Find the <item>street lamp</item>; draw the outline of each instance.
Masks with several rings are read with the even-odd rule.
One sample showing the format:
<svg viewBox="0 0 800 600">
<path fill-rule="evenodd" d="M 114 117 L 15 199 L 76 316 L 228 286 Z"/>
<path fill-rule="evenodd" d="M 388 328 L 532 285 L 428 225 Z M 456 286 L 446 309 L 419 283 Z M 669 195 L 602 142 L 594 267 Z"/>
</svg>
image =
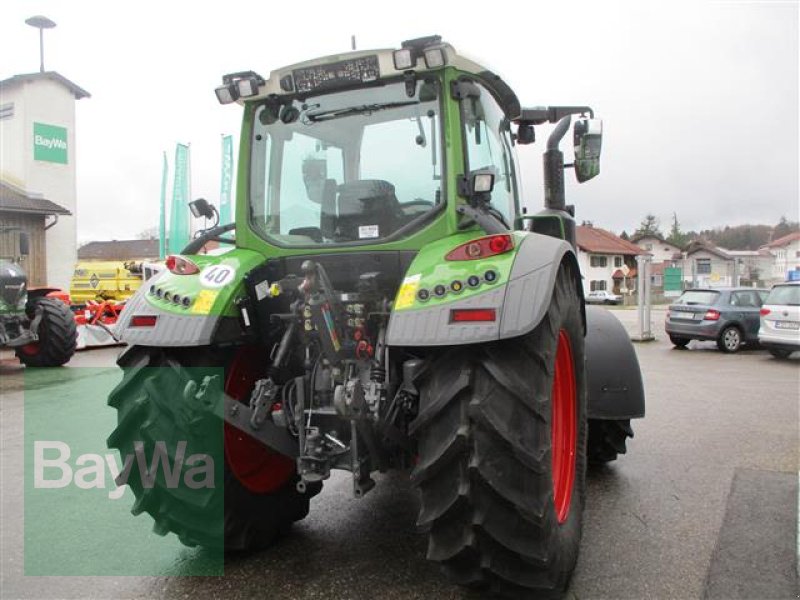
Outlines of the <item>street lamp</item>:
<svg viewBox="0 0 800 600">
<path fill-rule="evenodd" d="M 40 72 L 44 73 L 44 62 L 43 39 L 43 29 L 50 29 L 55 27 L 56 23 L 46 17 L 39 15 L 26 19 L 25 23 L 31 26 L 39 29 L 40 37 Z"/>
</svg>

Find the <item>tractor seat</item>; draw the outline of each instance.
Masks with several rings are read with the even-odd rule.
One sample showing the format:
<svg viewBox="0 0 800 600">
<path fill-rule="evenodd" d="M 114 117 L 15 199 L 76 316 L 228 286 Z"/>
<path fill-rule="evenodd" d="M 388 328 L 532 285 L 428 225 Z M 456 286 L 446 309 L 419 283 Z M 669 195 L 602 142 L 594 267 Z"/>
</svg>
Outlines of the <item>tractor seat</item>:
<svg viewBox="0 0 800 600">
<path fill-rule="evenodd" d="M 337 189 L 336 208 L 335 216 L 328 214 L 323 220 L 324 229 L 332 229 L 322 233 L 337 241 L 359 241 L 385 237 L 389 235 L 399 227 L 402 221 L 403 214 L 392 183 L 382 180 L 356 180 L 339 185 Z M 323 213 L 331 211 L 323 207 Z"/>
</svg>

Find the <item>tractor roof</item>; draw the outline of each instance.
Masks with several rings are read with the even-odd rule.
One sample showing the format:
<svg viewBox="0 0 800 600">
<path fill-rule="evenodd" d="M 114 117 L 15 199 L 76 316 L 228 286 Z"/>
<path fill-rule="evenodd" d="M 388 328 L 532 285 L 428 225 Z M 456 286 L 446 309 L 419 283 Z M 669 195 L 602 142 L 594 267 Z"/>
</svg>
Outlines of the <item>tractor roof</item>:
<svg viewBox="0 0 800 600">
<path fill-rule="evenodd" d="M 271 71 L 267 80 L 252 72 L 227 75 L 222 80 L 228 84 L 243 76 L 255 76 L 259 83 L 257 95 L 236 100 L 242 105 L 245 101 L 295 94 L 310 96 L 336 91 L 337 86 L 319 83 L 323 80 L 348 77 L 348 72 L 354 77 L 350 79 L 355 85 L 367 84 L 375 81 L 397 79 L 411 73 L 418 74 L 440 70 L 447 65 L 468 73 L 473 74 L 483 82 L 506 110 L 507 115 L 512 119 L 520 114 L 519 101 L 510 87 L 491 71 L 457 52 L 453 46 L 441 40 L 438 35 L 403 42 L 401 49 L 386 49 L 355 51 L 323 57 L 291 65 Z M 395 60 L 396 53 L 405 50 L 411 50 L 413 62 L 412 67 L 398 69 Z M 441 50 L 442 64 L 428 67 L 425 52 Z M 343 88 L 349 83 L 343 80 Z"/>
</svg>

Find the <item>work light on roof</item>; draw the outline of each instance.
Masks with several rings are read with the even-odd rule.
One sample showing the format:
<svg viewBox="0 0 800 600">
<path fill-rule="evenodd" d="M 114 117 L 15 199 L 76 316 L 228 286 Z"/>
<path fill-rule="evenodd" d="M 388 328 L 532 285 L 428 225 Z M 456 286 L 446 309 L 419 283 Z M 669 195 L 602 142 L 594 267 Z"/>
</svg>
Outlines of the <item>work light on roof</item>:
<svg viewBox="0 0 800 600">
<path fill-rule="evenodd" d="M 237 87 L 238 93 L 241 98 L 251 97 L 257 95 L 259 91 L 259 83 L 256 77 L 250 77 L 248 78 L 240 79 L 237 83 Z"/>
<path fill-rule="evenodd" d="M 215 93 L 219 102 L 222 104 L 229 104 L 234 102 L 239 98 L 237 85 L 230 84 L 218 87 L 215 89 Z"/>
<path fill-rule="evenodd" d="M 445 62 L 444 52 L 442 48 L 429 48 L 424 51 L 424 57 L 427 68 L 432 69 L 444 66 Z"/>
<path fill-rule="evenodd" d="M 394 65 L 396 70 L 407 70 L 413 68 L 415 65 L 415 60 L 411 48 L 403 48 L 405 49 L 398 50 L 394 52 Z"/>
</svg>

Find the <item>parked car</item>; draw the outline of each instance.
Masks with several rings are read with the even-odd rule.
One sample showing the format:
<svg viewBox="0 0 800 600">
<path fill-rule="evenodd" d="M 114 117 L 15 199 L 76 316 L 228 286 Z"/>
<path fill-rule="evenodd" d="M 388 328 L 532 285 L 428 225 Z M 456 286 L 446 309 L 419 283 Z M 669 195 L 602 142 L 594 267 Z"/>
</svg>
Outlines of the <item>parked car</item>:
<svg viewBox="0 0 800 600">
<path fill-rule="evenodd" d="M 775 358 L 788 358 L 791 353 L 800 349 L 800 281 L 778 284 L 772 288 L 760 311 L 760 326 L 758 337 L 760 344 L 768 350 Z"/>
<path fill-rule="evenodd" d="M 705 340 L 716 341 L 718 347 L 721 351 L 730 353 L 737 352 L 743 344 L 757 343 L 760 320 L 760 310 L 768 294 L 768 290 L 751 288 L 717 288 L 713 289 L 694 289 L 685 291 L 674 304 L 670 305 L 666 316 L 665 329 L 672 343 L 678 347 L 684 347 L 692 340 Z"/>
<path fill-rule="evenodd" d="M 622 303 L 622 296 L 614 294 L 605 290 L 596 290 L 598 291 L 593 291 L 586 295 L 585 299 L 586 303 L 595 304 L 599 304 L 616 305 Z"/>
</svg>

